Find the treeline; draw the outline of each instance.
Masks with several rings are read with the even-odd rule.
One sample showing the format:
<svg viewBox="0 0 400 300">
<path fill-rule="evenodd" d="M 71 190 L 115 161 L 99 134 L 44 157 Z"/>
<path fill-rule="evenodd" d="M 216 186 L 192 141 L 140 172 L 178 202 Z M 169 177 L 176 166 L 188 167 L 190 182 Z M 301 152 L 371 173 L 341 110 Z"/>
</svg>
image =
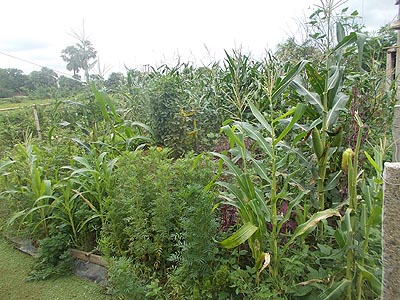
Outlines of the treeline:
<svg viewBox="0 0 400 300">
<path fill-rule="evenodd" d="M 79 76 L 69 77 L 62 75 L 59 76 L 56 72 L 49 68 L 44 67 L 39 71 L 34 71 L 27 75 L 22 70 L 15 68 L 0 68 L 0 98 L 7 98 L 19 96 L 28 96 L 32 98 L 41 98 L 66 97 L 77 93 L 83 89 L 86 84 L 80 80 Z M 110 89 L 115 88 L 118 83 L 123 77 L 123 73 L 111 73 L 106 80 L 97 75 L 91 75 L 91 80 L 101 81 L 104 86 Z"/>
<path fill-rule="evenodd" d="M 44 67 L 39 71 L 34 71 L 27 75 L 17 68 L 0 68 L 0 98 L 7 98 L 19 96 L 28 96 L 35 99 L 52 98 L 62 98 L 74 95 L 83 90 L 86 82 L 95 81 L 100 87 L 104 87 L 108 90 L 119 90 L 129 81 L 128 76 L 132 72 L 137 75 L 141 73 L 153 73 L 151 72 L 141 72 L 137 70 L 127 70 L 126 75 L 119 72 L 112 72 L 107 79 L 100 75 L 89 73 L 96 62 L 96 52 L 90 42 L 85 36 L 77 37 L 78 43 L 63 50 L 61 57 L 67 62 L 66 69 L 75 73 L 71 77 L 59 75 L 52 69 Z M 276 51 L 272 54 L 276 59 L 290 63 L 302 60 L 317 61 L 325 61 L 324 53 L 329 52 L 326 43 L 332 43 L 332 40 L 328 41 L 323 33 L 327 28 L 319 28 L 320 21 L 316 21 L 301 34 L 302 39 L 289 38 L 284 42 L 278 45 Z M 365 40 L 362 64 L 362 70 L 371 71 L 372 65 L 382 71 L 386 66 L 386 49 L 396 44 L 396 33 L 387 25 L 382 27 L 376 32 L 371 33 L 365 32 Z M 347 23 L 345 28 L 363 32 L 363 26 L 356 24 L 354 20 L 358 15 L 355 11 L 351 16 L 352 22 Z M 83 78 L 78 74 L 79 70 L 84 72 Z M 346 61 L 349 65 L 355 62 Z M 345 58 L 349 53 L 344 53 Z M 215 62 L 218 66 L 221 62 Z"/>
</svg>

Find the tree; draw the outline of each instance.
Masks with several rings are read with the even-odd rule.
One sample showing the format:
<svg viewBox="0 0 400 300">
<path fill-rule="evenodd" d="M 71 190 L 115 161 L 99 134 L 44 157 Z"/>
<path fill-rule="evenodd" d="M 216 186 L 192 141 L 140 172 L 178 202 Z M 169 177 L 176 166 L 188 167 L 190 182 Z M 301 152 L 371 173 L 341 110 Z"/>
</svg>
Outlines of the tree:
<svg viewBox="0 0 400 300">
<path fill-rule="evenodd" d="M 40 98 L 48 98 L 53 96 L 57 88 L 57 84 L 58 76 L 56 72 L 44 66 L 40 71 L 34 71 L 29 74 L 30 85 L 30 89 L 32 92 L 32 96 Z"/>
<path fill-rule="evenodd" d="M 60 90 L 62 96 L 68 96 L 73 94 L 79 91 L 82 87 L 83 86 L 79 79 L 69 78 L 65 76 L 61 75 L 63 76 L 60 76 L 58 81 Z"/>
<path fill-rule="evenodd" d="M 57 80 L 58 76 L 56 72 L 46 67 L 44 67 L 39 71 L 34 71 L 29 74 L 29 77 L 32 85 L 34 89 L 43 88 L 56 88 L 57 86 Z"/>
<path fill-rule="evenodd" d="M 86 36 L 83 29 L 79 34 L 74 31 L 72 35 L 79 41 L 75 45 L 69 46 L 65 48 L 62 52 L 61 58 L 67 63 L 67 70 L 73 71 L 74 77 L 78 74 L 80 70 L 84 71 L 86 82 L 89 82 L 89 73 L 90 69 L 94 66 L 96 62 L 97 52 L 94 48 L 90 40 Z"/>
<path fill-rule="evenodd" d="M 17 95 L 22 94 L 26 91 L 25 87 L 27 86 L 28 80 L 27 76 L 23 74 L 23 71 L 13 68 L 6 69 L 0 69 L 0 98 L 9 97 Z"/>
<path fill-rule="evenodd" d="M 110 90 L 114 90 L 121 89 L 121 87 L 124 82 L 124 76 L 122 73 L 118 72 L 115 72 L 111 73 L 105 83 L 106 88 Z"/>
<path fill-rule="evenodd" d="M 290 62 L 294 64 L 301 60 L 320 61 L 322 58 L 323 53 L 317 48 L 308 40 L 303 42 L 297 42 L 294 37 L 290 37 L 285 41 L 277 45 L 277 49 L 274 55 L 282 61 Z"/>
</svg>

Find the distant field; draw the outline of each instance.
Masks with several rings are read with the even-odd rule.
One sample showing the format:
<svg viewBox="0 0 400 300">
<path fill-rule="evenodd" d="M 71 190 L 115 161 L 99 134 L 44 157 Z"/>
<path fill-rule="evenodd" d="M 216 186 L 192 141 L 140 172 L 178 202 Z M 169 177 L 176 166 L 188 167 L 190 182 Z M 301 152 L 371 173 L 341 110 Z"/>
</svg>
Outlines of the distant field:
<svg viewBox="0 0 400 300">
<path fill-rule="evenodd" d="M 21 98 L 4 98 L 0 99 L 0 111 L 3 111 L 15 109 L 34 105 L 34 104 L 39 105 L 45 105 L 50 104 L 55 102 L 55 100 L 53 99 L 41 99 L 33 100 L 26 98 Z"/>
</svg>

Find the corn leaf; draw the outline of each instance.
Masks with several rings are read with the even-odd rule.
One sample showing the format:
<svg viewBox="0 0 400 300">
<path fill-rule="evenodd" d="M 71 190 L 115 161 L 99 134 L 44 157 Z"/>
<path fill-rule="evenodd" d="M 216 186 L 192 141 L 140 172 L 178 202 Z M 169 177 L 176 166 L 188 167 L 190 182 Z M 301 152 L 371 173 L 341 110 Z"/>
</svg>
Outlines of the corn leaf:
<svg viewBox="0 0 400 300">
<path fill-rule="evenodd" d="M 288 72 L 284 78 L 280 80 L 280 81 L 275 87 L 271 98 L 273 100 L 280 96 L 283 92 L 290 84 L 293 80 L 303 69 L 308 63 L 309 62 L 305 60 L 300 62 Z"/>
<path fill-rule="evenodd" d="M 320 300 L 327 300 L 342 299 L 343 292 L 344 292 L 347 287 L 351 284 L 351 281 L 347 280 L 348 279 L 344 279 L 340 282 L 335 284 L 330 288 L 323 292 L 319 297 Z"/>
<path fill-rule="evenodd" d="M 0 165 L 0 171 L 1 171 L 7 167 L 7 166 L 12 164 L 16 162 L 13 160 L 8 160 L 10 161 L 2 162 Z"/>
<path fill-rule="evenodd" d="M 311 64 L 307 64 L 305 68 L 306 68 L 306 71 L 309 83 L 310 83 L 314 91 L 318 93 L 321 97 L 322 96 L 325 88 L 325 78 L 321 76 L 318 72 Z"/>
<path fill-rule="evenodd" d="M 252 139 L 256 141 L 259 145 L 265 152 L 267 154 L 271 157 L 272 155 L 272 149 L 270 141 L 263 136 L 258 130 L 251 125 L 245 122 L 243 122 L 239 124 L 242 130 Z"/>
<path fill-rule="evenodd" d="M 322 113 L 324 110 L 321 100 L 320 96 L 317 93 L 309 91 L 301 82 L 301 78 L 297 77 L 291 82 L 291 86 L 297 91 L 297 93 L 305 97 L 306 101 L 313 105 L 319 113 Z"/>
<path fill-rule="evenodd" d="M 232 235 L 219 243 L 222 247 L 229 249 L 235 248 L 236 247 L 242 244 L 248 240 L 258 229 L 259 228 L 250 223 L 245 223 L 241 228 Z"/>
<path fill-rule="evenodd" d="M 252 113 L 264 128 L 265 129 L 272 135 L 272 129 L 270 125 L 265 119 L 261 112 L 258 110 L 254 104 L 250 102 L 249 104 L 250 110 L 251 108 Z"/>
<path fill-rule="evenodd" d="M 345 108 L 348 100 L 348 96 L 343 93 L 338 93 L 335 97 L 333 101 L 333 105 L 329 111 L 328 112 L 326 119 L 327 124 L 328 128 L 332 128 L 330 127 L 335 124 L 338 118 L 340 111 L 343 111 Z"/>
<path fill-rule="evenodd" d="M 309 220 L 302 224 L 298 226 L 293 234 L 291 241 L 294 241 L 294 239 L 300 236 L 307 234 L 314 229 L 319 222 L 333 216 L 337 216 L 339 217 L 341 216 L 338 210 L 339 209 L 326 209 L 326 210 L 315 213 Z"/>
<path fill-rule="evenodd" d="M 357 263 L 357 266 L 360 270 L 362 275 L 370 284 L 375 293 L 377 293 L 379 296 L 381 293 L 381 280 L 380 280 L 373 274 L 366 269 L 364 267 Z"/>
<path fill-rule="evenodd" d="M 380 173 L 382 172 L 381 168 L 369 154 L 368 152 L 364 151 L 364 153 L 367 158 L 369 162 L 379 174 Z"/>
<path fill-rule="evenodd" d="M 277 145 L 287 134 L 293 127 L 303 115 L 306 110 L 306 105 L 302 104 L 303 103 L 298 103 L 296 107 L 296 109 L 292 118 L 290 122 L 281 133 L 274 141 L 274 145 Z"/>
</svg>

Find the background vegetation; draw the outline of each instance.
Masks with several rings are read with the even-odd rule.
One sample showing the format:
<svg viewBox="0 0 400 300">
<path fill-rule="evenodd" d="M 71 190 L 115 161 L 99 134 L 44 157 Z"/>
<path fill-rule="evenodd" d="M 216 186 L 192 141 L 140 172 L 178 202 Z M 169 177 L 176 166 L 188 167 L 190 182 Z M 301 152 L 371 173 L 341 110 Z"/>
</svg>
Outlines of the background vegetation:
<svg viewBox="0 0 400 300">
<path fill-rule="evenodd" d="M 302 43 L 291 38 L 259 61 L 239 51 L 227 52 L 224 62 L 199 67 L 188 64 L 165 66 L 147 71 L 127 70 L 126 75 L 114 73 L 106 80 L 88 74 L 96 56 L 94 49 L 84 37 L 78 35 L 78 44 L 63 51 L 67 63 L 76 58 L 74 72 L 84 71 L 87 84 L 61 86 L 60 78 L 52 88 L 50 77 L 36 75 L 32 78 L 48 78 L 48 84 L 25 90 L 26 84 L 4 85 L 14 95 L 46 91 L 57 96 L 53 105 L 38 108 L 43 138 L 39 140 L 30 108 L 0 113 L 2 144 L 0 216 L 5 222 L 2 233 L 32 238 L 47 255 L 33 270 L 37 277 L 50 277 L 67 266 L 66 248 L 73 247 L 102 254 L 108 261 L 109 291 L 121 299 L 373 299 L 380 296 L 381 257 L 382 165 L 390 154 L 390 129 L 395 92 L 385 76 L 386 60 L 382 49 L 395 43 L 394 34 L 384 27 L 375 35 L 368 34 L 356 21 L 359 15 L 341 8 L 332 1 L 326 1 L 310 16 Z M 22 80 L 23 75 L 6 69 L 0 83 L 13 76 Z"/>
</svg>

